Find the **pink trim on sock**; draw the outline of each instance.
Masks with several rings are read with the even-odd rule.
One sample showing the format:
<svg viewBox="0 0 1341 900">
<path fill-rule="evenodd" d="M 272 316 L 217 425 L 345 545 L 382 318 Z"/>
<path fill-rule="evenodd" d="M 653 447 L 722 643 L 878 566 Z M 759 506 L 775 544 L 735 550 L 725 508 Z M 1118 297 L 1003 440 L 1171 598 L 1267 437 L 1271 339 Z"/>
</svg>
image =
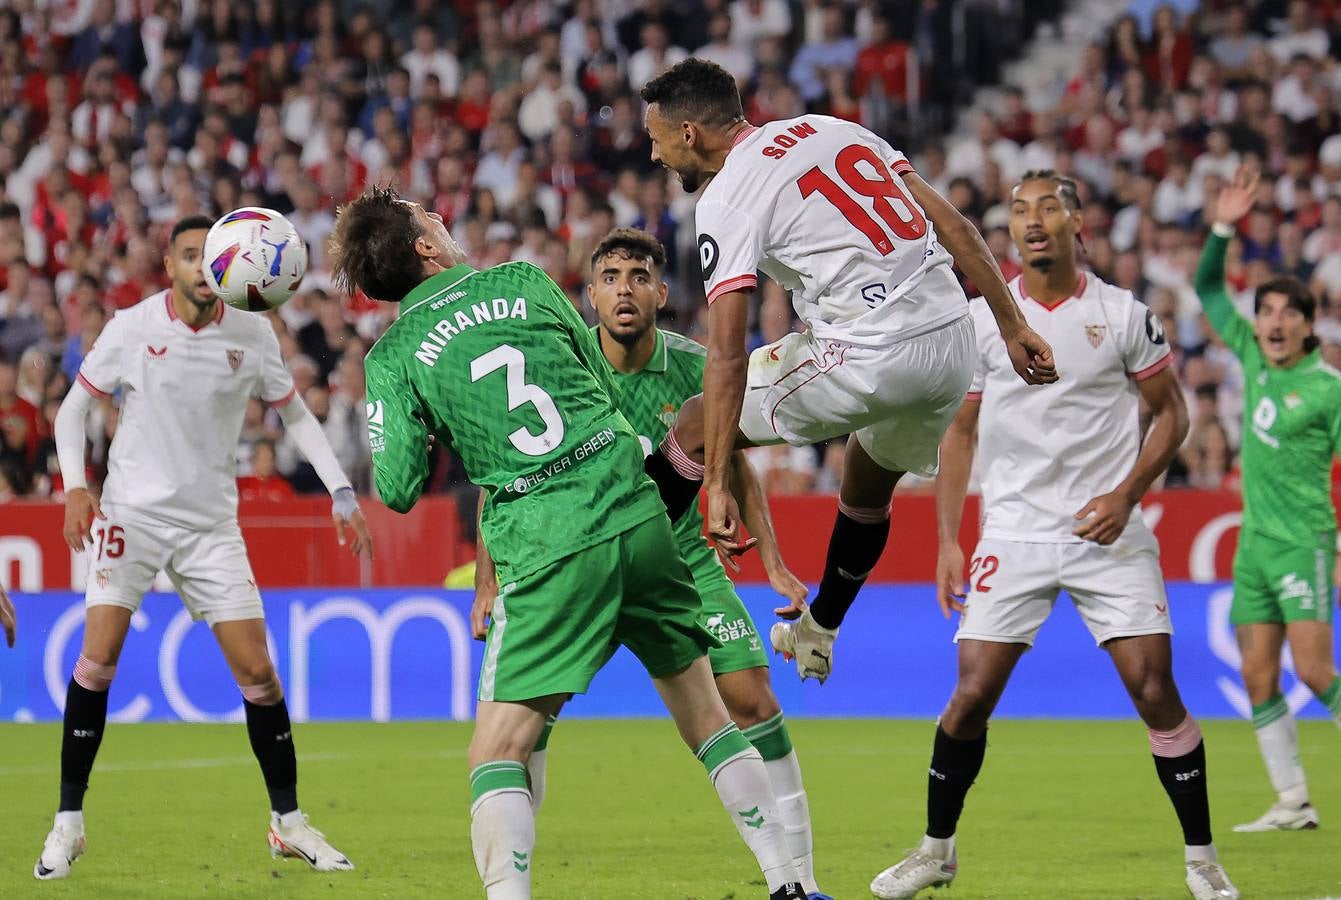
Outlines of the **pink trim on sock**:
<svg viewBox="0 0 1341 900">
<path fill-rule="evenodd" d="M 890 503 L 878 508 L 856 507 L 848 506 L 840 500 L 839 505 L 839 512 L 852 520 L 861 524 L 878 524 L 890 519 Z"/>
<path fill-rule="evenodd" d="M 661 451 L 678 474 L 687 479 L 701 482 L 704 476 L 704 465 L 693 461 L 683 450 L 679 444 L 673 427 L 663 440 L 660 446 Z"/>
<path fill-rule="evenodd" d="M 1168 731 L 1149 730 L 1149 737 L 1152 754 L 1157 757 L 1172 758 L 1183 756 L 1195 749 L 1202 740 L 1202 733 L 1195 719 L 1189 713 L 1185 720 L 1175 729 Z"/>
<path fill-rule="evenodd" d="M 117 667 L 98 664 L 88 659 L 81 654 L 78 658 L 74 667 L 73 678 L 76 683 L 87 690 L 97 692 L 107 692 L 113 680 Z"/>
<path fill-rule="evenodd" d="M 244 699 L 256 705 L 272 705 L 279 701 L 263 702 L 272 695 L 275 687 L 271 684 L 247 685 L 238 684 L 238 687 Z"/>
</svg>

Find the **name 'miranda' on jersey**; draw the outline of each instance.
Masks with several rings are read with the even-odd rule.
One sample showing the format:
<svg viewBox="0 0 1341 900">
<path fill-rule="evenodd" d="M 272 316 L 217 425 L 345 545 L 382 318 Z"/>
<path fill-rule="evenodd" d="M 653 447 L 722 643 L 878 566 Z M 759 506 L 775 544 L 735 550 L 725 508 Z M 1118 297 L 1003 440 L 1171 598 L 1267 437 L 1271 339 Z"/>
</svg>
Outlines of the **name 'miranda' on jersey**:
<svg viewBox="0 0 1341 900">
<path fill-rule="evenodd" d="M 468 309 L 457 309 L 438 321 L 427 333 L 414 355 L 417 360 L 430 367 L 434 367 L 442 350 L 455 336 L 465 330 L 495 320 L 510 318 L 527 319 L 526 299 L 520 297 L 510 302 L 504 298 L 496 298 L 491 301 L 482 301 L 471 304 Z"/>
</svg>

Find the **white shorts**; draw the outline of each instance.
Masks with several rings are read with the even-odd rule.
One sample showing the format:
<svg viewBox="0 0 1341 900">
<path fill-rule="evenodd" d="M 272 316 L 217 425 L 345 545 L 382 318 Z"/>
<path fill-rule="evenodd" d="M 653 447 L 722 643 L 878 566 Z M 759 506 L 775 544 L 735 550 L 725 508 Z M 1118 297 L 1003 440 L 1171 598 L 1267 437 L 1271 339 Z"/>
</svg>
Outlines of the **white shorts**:
<svg viewBox="0 0 1341 900">
<path fill-rule="evenodd" d="M 1092 543 L 1031 543 L 983 538 L 975 549 L 969 568 L 969 592 L 955 640 L 971 639 L 996 642 L 1032 644 L 1062 589 L 1068 592 L 1098 645 L 1119 637 L 1172 633 L 1167 596 L 1160 566 L 1158 546 L 1153 536 L 1147 533 L 1108 547 Z"/>
<path fill-rule="evenodd" d="M 160 570 L 165 571 L 192 617 L 212 626 L 219 622 L 263 618 L 261 598 L 253 576 L 241 531 L 235 519 L 209 530 L 196 530 L 174 525 L 126 508 L 106 503 L 102 508 L 107 520 L 95 520 L 92 554 L 85 598 L 86 606 L 113 605 L 136 611 Z"/>
<path fill-rule="evenodd" d="M 875 462 L 887 470 L 930 476 L 937 472 L 939 443 L 962 403 L 972 379 L 977 353 L 973 322 L 968 315 L 940 328 L 878 349 L 815 337 L 810 333 L 792 333 L 751 353 L 740 427 L 751 443 L 804 445 L 852 433 Z"/>
</svg>

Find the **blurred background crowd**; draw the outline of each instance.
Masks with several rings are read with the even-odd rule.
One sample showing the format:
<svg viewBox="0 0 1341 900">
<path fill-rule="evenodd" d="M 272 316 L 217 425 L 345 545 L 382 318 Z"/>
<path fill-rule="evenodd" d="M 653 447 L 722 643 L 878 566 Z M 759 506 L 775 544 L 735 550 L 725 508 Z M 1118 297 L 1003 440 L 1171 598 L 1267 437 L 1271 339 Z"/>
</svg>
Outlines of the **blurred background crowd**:
<svg viewBox="0 0 1341 900">
<path fill-rule="evenodd" d="M 1210 204 L 1241 161 L 1256 161 L 1266 173 L 1256 208 L 1233 245 L 1229 279 L 1249 312 L 1253 287 L 1277 271 L 1309 281 L 1321 303 L 1316 329 L 1331 363 L 1341 359 L 1341 1 L 1105 3 L 1123 16 L 1083 42 L 1067 75 L 1026 89 L 1002 83 L 1003 75 L 1066 0 L 610 0 L 228 2 L 224 0 L 11 0 L 0 12 L 0 500 L 61 493 L 50 423 L 83 358 L 110 316 L 165 286 L 161 258 L 168 230 L 182 216 L 256 204 L 288 214 L 311 249 L 304 290 L 274 316 L 283 351 L 299 388 L 359 488 L 369 490 L 362 356 L 395 315 L 393 306 L 340 295 L 329 286 L 323 247 L 337 207 L 371 183 L 388 183 L 442 215 L 477 267 L 522 259 L 541 265 L 581 307 L 590 250 L 611 226 L 645 227 L 668 246 L 666 326 L 702 339 L 706 318 L 694 247 L 693 198 L 651 160 L 637 91 L 650 77 L 689 54 L 713 59 L 737 76 L 752 123 L 818 111 L 863 122 L 909 154 L 921 174 L 981 227 L 1008 278 L 1020 270 L 1005 230 L 1008 188 L 1026 168 L 1053 167 L 1081 182 L 1088 265 L 1154 308 L 1171 336 L 1195 424 L 1167 486 L 1232 486 L 1242 410 L 1241 369 L 1205 326 L 1190 286 Z M 242 496 L 287 496 L 323 488 L 259 402 L 248 413 L 238 456 Z M 843 444 L 753 451 L 768 490 L 780 494 L 835 490 Z M 786 292 L 762 278 L 751 339 L 757 347 L 797 327 Z M 89 460 L 96 478 L 118 422 L 111 400 L 97 411 Z M 449 454 L 437 452 L 429 489 L 454 491 L 464 476 Z M 985 110 L 964 107 L 981 85 L 1000 85 Z M 1075 35 L 1042 34 L 1063 45 Z"/>
</svg>

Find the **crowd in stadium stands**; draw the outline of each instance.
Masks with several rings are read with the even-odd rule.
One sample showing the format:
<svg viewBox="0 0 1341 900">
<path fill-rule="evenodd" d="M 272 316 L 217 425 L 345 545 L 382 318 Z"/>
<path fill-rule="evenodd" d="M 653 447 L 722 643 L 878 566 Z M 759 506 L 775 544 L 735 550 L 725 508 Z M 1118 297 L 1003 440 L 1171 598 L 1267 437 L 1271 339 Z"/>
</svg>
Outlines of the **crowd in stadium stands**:
<svg viewBox="0 0 1341 900">
<path fill-rule="evenodd" d="M 1341 34 L 1341 1 L 1135 3 L 1104 42 L 1087 48 L 1079 71 L 1040 107 L 1013 91 L 961 141 L 937 142 L 975 86 L 998 78 L 1001 65 L 1062 0 L 577 0 L 316 2 L 200 0 L 11 0 L 0 14 L 0 497 L 61 495 L 50 428 L 56 408 L 108 317 L 165 286 L 161 257 L 171 225 L 183 216 L 257 204 L 287 213 L 311 248 L 309 278 L 273 320 L 295 381 L 358 487 L 370 488 L 361 357 L 395 314 L 393 306 L 337 295 L 328 283 L 323 247 L 337 207 L 371 183 L 389 183 L 442 215 L 477 267 L 521 259 L 541 265 L 581 306 L 590 249 L 614 225 L 646 227 L 669 247 L 667 325 L 701 339 L 706 320 L 693 236 L 693 200 L 650 159 L 637 90 L 648 78 L 691 53 L 713 59 L 737 76 L 753 123 L 817 111 L 862 121 L 913 155 L 919 172 L 981 226 L 1008 277 L 1019 271 L 1005 230 L 1007 189 L 1028 168 L 1051 167 L 1074 174 L 1082 183 L 1088 264 L 1156 309 L 1172 339 L 1195 426 L 1168 483 L 1210 487 L 1230 482 L 1241 413 L 1241 371 L 1201 320 L 1189 283 L 1206 223 L 1200 213 L 1242 160 L 1257 160 L 1265 170 L 1261 200 L 1234 246 L 1229 278 L 1249 308 L 1252 288 L 1276 270 L 1308 279 L 1323 302 L 1317 327 L 1330 362 L 1341 363 L 1341 74 L 1334 49 Z M 238 456 L 242 497 L 281 497 L 323 489 L 259 401 L 247 415 Z M 754 450 L 766 487 L 775 494 L 834 490 L 843 457 L 841 441 L 825 447 Z M 756 347 L 797 327 L 786 293 L 763 279 L 752 334 Z M 96 414 L 89 460 L 96 477 L 118 424 L 115 402 L 104 402 Z M 464 476 L 451 456 L 438 452 L 429 488 L 450 491 Z"/>
</svg>

